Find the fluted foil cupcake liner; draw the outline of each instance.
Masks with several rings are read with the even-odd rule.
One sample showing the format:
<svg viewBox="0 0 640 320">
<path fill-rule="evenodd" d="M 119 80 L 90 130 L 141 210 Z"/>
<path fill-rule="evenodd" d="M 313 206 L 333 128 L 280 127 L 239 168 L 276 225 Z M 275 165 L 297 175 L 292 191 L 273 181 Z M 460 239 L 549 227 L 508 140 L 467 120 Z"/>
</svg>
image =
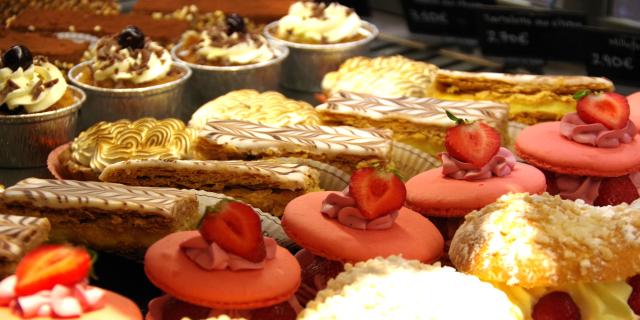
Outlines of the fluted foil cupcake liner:
<svg viewBox="0 0 640 320">
<path fill-rule="evenodd" d="M 342 191 L 349 185 L 350 175 L 342 170 L 328 164 L 310 159 L 286 157 L 277 159 L 284 162 L 290 162 L 301 163 L 318 170 L 320 179 L 319 184 L 321 189 L 328 191 Z"/>
<path fill-rule="evenodd" d="M 283 63 L 282 77 L 281 84 L 286 87 L 292 89 L 307 92 L 321 92 L 321 83 L 324 76 L 328 72 L 337 70 L 340 65 L 349 58 L 360 55 L 364 55 L 368 48 L 368 44 L 378 36 L 379 32 L 376 26 L 366 21 L 362 21 L 362 28 L 369 34 L 366 38 L 359 40 L 350 42 L 333 44 L 304 44 L 292 42 L 280 39 L 276 37 L 274 32 L 277 28 L 279 22 L 275 21 L 265 26 L 264 33 L 269 41 L 279 45 L 288 47 L 290 51 L 289 56 Z"/>
<path fill-rule="evenodd" d="M 274 239 L 279 245 L 288 248 L 294 248 L 295 244 L 285 233 L 281 226 L 280 220 L 277 218 L 256 208 L 253 208 L 260 218 L 263 234 Z M 199 211 L 202 217 L 204 216 L 207 206 L 214 206 L 223 200 L 231 200 L 240 201 L 222 194 L 198 190 L 188 190 L 195 193 L 198 199 L 199 205 Z"/>
<path fill-rule="evenodd" d="M 131 88 L 117 89 L 101 88 L 83 83 L 77 79 L 79 73 L 92 61 L 86 61 L 75 66 L 68 72 L 68 77 L 71 82 L 82 89 L 87 95 L 86 105 L 80 115 L 79 129 L 83 130 L 100 121 L 107 121 L 111 122 L 123 119 L 135 120 L 145 117 L 152 117 L 157 119 L 172 118 L 178 118 L 183 113 L 181 109 L 184 103 L 184 91 L 186 84 L 192 73 L 190 68 L 180 62 L 174 62 L 174 66 L 180 68 L 184 75 L 177 80 L 157 85 L 141 88 Z"/>
<path fill-rule="evenodd" d="M 422 172 L 441 166 L 441 162 L 436 158 L 418 149 L 406 144 L 395 141 L 393 143 L 391 158 L 392 164 L 405 181 L 413 177 Z"/>
<path fill-rule="evenodd" d="M 0 115 L 0 145 L 4 149 L 0 154 L 0 168 L 25 168 L 44 167 L 49 154 L 54 148 L 71 140 L 75 135 L 78 118 L 78 112 L 84 104 L 86 97 L 82 90 L 72 86 L 68 86 L 68 90 L 72 90 L 76 103 L 61 109 L 30 114 L 10 115 Z"/>
<path fill-rule="evenodd" d="M 276 54 L 275 58 L 268 61 L 248 65 L 238 66 L 214 66 L 200 65 L 187 62 L 180 59 L 177 53 L 181 50 L 181 46 L 178 45 L 171 49 L 171 54 L 174 60 L 182 63 L 188 66 L 193 72 L 193 77 L 189 81 L 190 106 L 184 112 L 183 117 L 190 118 L 191 114 L 199 107 L 203 104 L 227 93 L 234 90 L 245 89 L 254 89 L 259 91 L 278 90 L 281 74 L 282 61 L 289 55 L 289 49 L 285 46 L 273 45 Z"/>
</svg>

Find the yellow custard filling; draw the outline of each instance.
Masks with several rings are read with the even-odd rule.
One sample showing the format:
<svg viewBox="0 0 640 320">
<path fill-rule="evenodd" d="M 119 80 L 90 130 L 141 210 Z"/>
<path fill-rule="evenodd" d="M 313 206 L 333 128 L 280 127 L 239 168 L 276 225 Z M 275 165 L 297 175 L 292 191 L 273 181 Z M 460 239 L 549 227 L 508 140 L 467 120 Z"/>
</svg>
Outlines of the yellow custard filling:
<svg viewBox="0 0 640 320">
<path fill-rule="evenodd" d="M 603 319 L 612 320 L 626 320 L 639 319 L 628 305 L 627 301 L 632 291 L 632 287 L 622 280 L 617 282 L 599 283 L 586 283 L 569 285 L 562 288 L 556 288 L 552 289 L 544 288 L 526 289 L 519 287 L 493 283 L 498 288 L 505 292 L 511 301 L 521 309 L 522 313 L 522 319 L 531 319 L 532 310 L 537 300 L 546 294 L 555 291 L 562 291 L 568 293 L 572 298 L 580 310 L 582 320 L 599 320 Z"/>
<path fill-rule="evenodd" d="M 567 99 L 569 96 L 558 96 L 550 92 L 545 91 L 530 95 L 514 93 L 515 94 L 499 94 L 488 91 L 483 91 L 475 93 L 462 93 L 454 94 L 437 91 L 432 93 L 435 98 L 447 100 L 486 100 L 505 103 L 509 104 L 509 113 L 510 117 L 523 113 L 527 113 L 538 114 L 543 113 L 556 115 L 559 118 L 568 113 L 575 112 L 576 105 L 575 101 Z"/>
</svg>

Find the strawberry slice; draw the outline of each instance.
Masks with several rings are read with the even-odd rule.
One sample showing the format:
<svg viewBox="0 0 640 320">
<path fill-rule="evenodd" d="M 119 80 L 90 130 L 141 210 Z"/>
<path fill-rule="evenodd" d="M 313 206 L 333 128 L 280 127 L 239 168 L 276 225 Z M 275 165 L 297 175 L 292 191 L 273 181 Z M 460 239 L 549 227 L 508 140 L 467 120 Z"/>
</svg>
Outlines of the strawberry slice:
<svg viewBox="0 0 640 320">
<path fill-rule="evenodd" d="M 590 124 L 595 123 L 600 123 L 611 130 L 624 128 L 628 123 L 630 112 L 630 108 L 626 97 L 616 93 L 610 92 L 597 94 L 589 94 L 579 98 L 576 109 L 579 116 L 583 121 Z M 581 96 L 585 93 L 579 93 L 575 96 Z"/>
<path fill-rule="evenodd" d="M 85 249 L 63 245 L 43 245 L 28 253 L 21 261 L 17 268 L 16 275 L 18 280 L 16 286 L 15 291 L 18 296 L 24 296 L 34 294 L 43 290 L 49 290 L 58 284 L 69 286 L 73 285 L 87 278 L 91 267 L 91 258 Z"/>
<path fill-rule="evenodd" d="M 205 215 L 201 223 L 199 230 L 204 239 L 211 243 L 214 242 L 219 245 L 222 249 L 246 259 L 252 262 L 260 262 L 264 260 L 266 256 L 266 249 L 261 229 L 261 225 L 259 217 L 251 207 L 245 204 L 234 201 L 224 201 L 215 207 L 208 207 Z"/>
<path fill-rule="evenodd" d="M 636 315 L 640 315 L 640 275 L 636 275 L 627 280 L 627 282 L 632 288 L 633 289 L 631 294 L 628 299 L 628 304 L 632 310 L 633 310 Z"/>
<path fill-rule="evenodd" d="M 484 123 L 480 122 L 470 122 L 456 117 L 448 111 L 446 111 L 449 118 L 455 121 L 457 125 L 447 130 L 445 138 L 445 147 L 450 156 L 460 161 L 469 163 L 479 168 L 488 163 L 499 150 L 501 145 L 501 139 L 498 131 Z"/>
<path fill-rule="evenodd" d="M 579 320 L 581 317 L 580 310 L 569 294 L 563 292 L 555 291 L 547 294 L 538 300 L 533 309 L 532 316 L 532 320 Z"/>
<path fill-rule="evenodd" d="M 598 206 L 617 205 L 623 203 L 627 203 L 629 204 L 640 197 L 638 190 L 631 180 L 628 175 L 624 176 L 609 178 L 603 178 L 598 191 L 598 197 L 594 200 L 594 205 Z"/>
<path fill-rule="evenodd" d="M 381 216 L 400 209 L 404 204 L 406 197 L 406 189 L 404 184 L 399 177 L 392 173 L 379 171 L 373 168 L 364 168 L 356 171 L 351 177 L 349 188 L 350 195 L 355 199 L 357 207 L 361 210 L 362 215 L 371 220 Z"/>
</svg>

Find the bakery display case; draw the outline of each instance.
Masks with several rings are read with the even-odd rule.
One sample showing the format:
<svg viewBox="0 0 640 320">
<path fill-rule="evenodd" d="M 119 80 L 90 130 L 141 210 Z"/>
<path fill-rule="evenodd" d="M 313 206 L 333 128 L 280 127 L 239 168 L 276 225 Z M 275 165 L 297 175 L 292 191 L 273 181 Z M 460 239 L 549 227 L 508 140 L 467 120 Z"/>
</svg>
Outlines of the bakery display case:
<svg viewBox="0 0 640 320">
<path fill-rule="evenodd" d="M 640 319 L 640 220 L 640 143 L 637 126 L 640 121 L 640 6 L 636 0 L 339 0 L 335 1 L 259 0 L 234 2 L 217 0 L 21 0 L 0 2 L 0 147 L 0 319 L 292 320 L 297 319 Z"/>
</svg>

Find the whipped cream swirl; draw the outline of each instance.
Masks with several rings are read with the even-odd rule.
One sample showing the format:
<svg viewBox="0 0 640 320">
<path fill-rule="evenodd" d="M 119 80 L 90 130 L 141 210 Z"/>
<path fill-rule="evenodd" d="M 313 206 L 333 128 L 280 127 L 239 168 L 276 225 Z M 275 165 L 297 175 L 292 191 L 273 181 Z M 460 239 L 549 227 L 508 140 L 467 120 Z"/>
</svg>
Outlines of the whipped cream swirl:
<svg viewBox="0 0 640 320">
<path fill-rule="evenodd" d="M 214 242 L 209 244 L 203 237 L 197 236 L 181 243 L 180 247 L 184 254 L 192 261 L 202 268 L 209 271 L 216 270 L 223 270 L 228 269 L 232 271 L 263 269 L 266 260 L 270 260 L 275 258 L 277 246 L 276 242 L 272 238 L 264 237 L 266 252 L 266 258 L 260 262 L 251 262 L 239 256 L 227 252 Z"/>
<path fill-rule="evenodd" d="M 15 72 L 6 67 L 0 69 L 0 104 L 6 104 L 9 110 L 13 110 L 21 106 L 23 106 L 27 113 L 41 112 L 49 108 L 57 102 L 63 96 L 67 89 L 67 84 L 63 75 L 57 67 L 47 61 L 43 58 L 37 58 L 30 67 L 25 70 L 20 66 Z"/>
<path fill-rule="evenodd" d="M 230 36 L 223 30 L 219 28 L 211 28 L 210 30 L 199 32 L 193 31 L 189 31 L 184 34 L 182 42 L 183 46 L 182 50 L 177 53 L 182 58 L 189 55 L 195 55 L 206 62 L 215 62 L 220 65 L 248 65 L 271 60 L 276 56 L 275 51 L 264 37 L 258 34 L 234 32 Z M 194 43 L 191 46 L 185 47 L 188 43 Z"/>
<path fill-rule="evenodd" d="M 356 205 L 356 202 L 354 198 L 350 196 L 348 188 L 340 193 L 333 192 L 329 194 L 322 203 L 322 207 L 321 211 L 323 215 L 335 220 L 341 224 L 355 229 L 366 230 L 383 230 L 391 228 L 399 214 L 399 211 L 393 211 L 372 220 L 371 220 L 364 216 Z"/>
<path fill-rule="evenodd" d="M 501 147 L 497 153 L 491 158 L 489 162 L 480 168 L 468 163 L 456 159 L 445 152 L 440 154 L 443 165 L 442 168 L 442 173 L 447 177 L 460 180 L 481 180 L 490 178 L 494 176 L 500 177 L 509 175 L 512 171 L 516 163 L 516 158 L 511 151 L 503 147 Z"/>
<path fill-rule="evenodd" d="M 127 81 L 137 84 L 145 83 L 163 78 L 168 74 L 172 67 L 172 59 L 170 53 L 158 44 L 146 38 L 143 49 L 137 49 L 125 48 L 120 45 L 115 37 L 102 38 L 96 45 L 96 51 L 95 58 L 91 65 L 95 81 L 99 81 L 111 80 L 116 82 L 123 81 Z"/>
<path fill-rule="evenodd" d="M 586 203 L 592 205 L 598 197 L 600 185 L 603 179 L 602 177 L 584 176 L 579 176 L 563 174 L 549 173 L 553 175 L 553 181 L 555 181 L 555 192 L 551 192 L 554 194 L 560 195 L 561 198 L 571 200 L 581 199 Z M 640 193 L 640 172 L 630 173 L 629 176 L 630 180 L 638 190 Z"/>
<path fill-rule="evenodd" d="M 0 306 L 10 307 L 23 318 L 42 317 L 74 318 L 79 317 L 84 313 L 101 308 L 104 303 L 105 291 L 99 288 L 87 285 L 86 282 L 81 282 L 71 286 L 60 285 L 56 285 L 50 290 L 43 290 L 34 294 L 26 296 L 16 296 L 15 289 L 17 282 L 17 277 L 13 275 L 6 278 L 0 282 Z"/>
<path fill-rule="evenodd" d="M 602 148 L 614 148 L 624 143 L 630 143 L 637 133 L 637 129 L 633 121 L 629 120 L 624 128 L 612 130 L 599 123 L 588 124 L 581 119 L 577 113 L 569 113 L 562 118 L 560 126 L 560 133 L 567 138 L 576 142 Z"/>
<path fill-rule="evenodd" d="M 359 35 L 361 31 L 362 21 L 353 9 L 341 5 L 336 2 L 329 4 L 302 1 L 294 3 L 290 8 L 287 15 L 279 20 L 277 33 L 280 38 L 288 39 L 292 38 L 297 39 L 309 40 L 319 43 L 337 43 L 347 39 L 353 38 Z"/>
</svg>

